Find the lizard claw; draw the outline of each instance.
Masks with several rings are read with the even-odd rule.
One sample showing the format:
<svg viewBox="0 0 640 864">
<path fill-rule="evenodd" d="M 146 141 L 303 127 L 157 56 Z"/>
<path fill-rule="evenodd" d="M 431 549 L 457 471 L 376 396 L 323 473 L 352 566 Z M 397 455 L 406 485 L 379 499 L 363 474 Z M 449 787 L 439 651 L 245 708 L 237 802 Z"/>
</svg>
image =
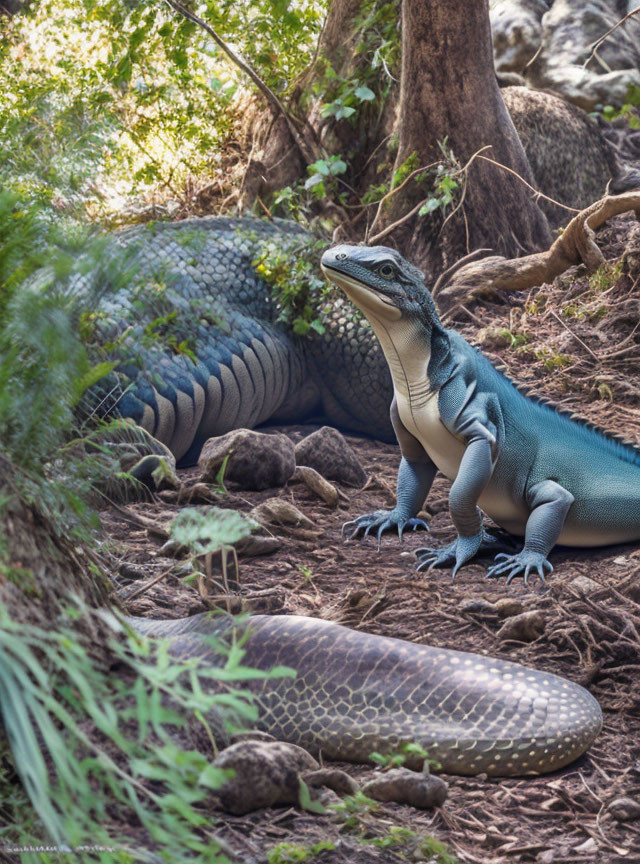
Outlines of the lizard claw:
<svg viewBox="0 0 640 864">
<path fill-rule="evenodd" d="M 415 531 L 419 528 L 429 529 L 427 524 L 424 520 L 413 517 L 407 517 L 393 510 L 381 510 L 358 517 L 354 520 L 345 522 L 342 527 L 342 537 L 348 540 L 361 536 L 367 536 L 374 533 L 380 550 L 383 533 L 395 527 L 398 533 L 398 538 L 402 543 L 403 533 L 408 527 Z"/>
<path fill-rule="evenodd" d="M 514 554 L 501 553 L 495 556 L 494 563 L 487 571 L 486 578 L 495 578 L 506 577 L 507 586 L 519 575 L 523 575 L 524 584 L 528 585 L 530 575 L 535 572 L 538 576 L 543 586 L 546 586 L 546 572 L 551 573 L 554 569 L 550 562 L 540 553 L 523 549 L 520 553 Z"/>
</svg>

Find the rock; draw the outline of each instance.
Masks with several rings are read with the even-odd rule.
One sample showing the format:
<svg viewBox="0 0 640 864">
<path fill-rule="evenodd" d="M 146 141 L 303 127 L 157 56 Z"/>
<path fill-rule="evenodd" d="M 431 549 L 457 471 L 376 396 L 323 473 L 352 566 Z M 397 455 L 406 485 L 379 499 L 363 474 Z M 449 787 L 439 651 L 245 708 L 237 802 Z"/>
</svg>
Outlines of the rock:
<svg viewBox="0 0 640 864">
<path fill-rule="evenodd" d="M 327 787 L 340 795 L 352 795 L 357 793 L 359 789 L 358 783 L 347 773 L 339 769 L 324 768 L 317 770 L 303 773 L 302 778 L 310 788 Z"/>
<path fill-rule="evenodd" d="M 584 66 L 592 52 L 591 45 L 622 18 L 616 4 L 608 0 L 555 0 L 542 19 L 541 51 L 527 71 L 528 82 L 539 89 L 550 89 L 587 111 L 593 111 L 597 105 L 621 106 L 627 102 L 629 86 L 640 86 L 640 23 L 637 17 L 631 18 L 611 33 L 598 49 L 598 58 L 593 58 Z"/>
<path fill-rule="evenodd" d="M 181 485 L 175 469 L 175 460 L 173 456 L 169 459 L 165 456 L 150 454 L 141 458 L 130 468 L 128 473 L 137 480 L 154 491 L 177 490 Z"/>
<path fill-rule="evenodd" d="M 608 804 L 607 809 L 614 819 L 619 822 L 632 821 L 636 820 L 640 818 L 640 801 L 624 796 L 613 800 Z"/>
<path fill-rule="evenodd" d="M 190 506 L 200 504 L 209 504 L 214 505 L 223 501 L 223 495 L 219 494 L 212 490 L 210 486 L 202 482 L 198 482 L 190 486 L 182 486 L 177 489 L 164 490 L 160 494 L 161 499 L 167 503 L 181 505 Z"/>
<path fill-rule="evenodd" d="M 366 795 L 376 800 L 387 802 L 392 801 L 399 803 L 405 803 L 421 809 L 427 809 L 442 805 L 448 796 L 448 787 L 445 781 L 433 775 L 418 773 L 405 768 L 397 768 L 380 775 L 364 785 L 361 791 Z"/>
<path fill-rule="evenodd" d="M 235 772 L 234 776 L 225 781 L 218 793 L 221 805 L 224 810 L 235 815 L 243 815 L 259 808 L 282 804 L 298 804 L 300 787 L 299 776 L 301 771 L 317 770 L 319 766 L 315 759 L 303 749 L 295 745 L 282 742 L 247 740 L 232 745 L 221 752 L 213 762 L 214 766 Z"/>
<path fill-rule="evenodd" d="M 542 35 L 542 17 L 548 11 L 549 3 L 544 0 L 494 0 L 490 4 L 490 18 L 493 41 L 495 68 L 498 73 L 521 73 L 539 48 Z"/>
<path fill-rule="evenodd" d="M 263 526 L 270 528 L 290 526 L 310 529 L 314 527 L 314 523 L 294 505 L 282 498 L 270 498 L 256 506 L 250 512 L 250 517 Z"/>
<path fill-rule="evenodd" d="M 513 640 L 525 642 L 531 642 L 538 638 L 544 630 L 545 626 L 545 619 L 542 613 L 538 610 L 531 610 L 517 615 L 506 618 L 504 623 L 497 633 L 498 637 L 502 640 Z"/>
<path fill-rule="evenodd" d="M 470 598 L 463 600 L 460 604 L 460 611 L 464 613 L 472 615 L 475 617 L 487 619 L 495 619 L 497 612 L 495 604 L 481 598 Z"/>
<path fill-rule="evenodd" d="M 234 545 L 237 553 L 240 557 L 255 557 L 273 553 L 282 547 L 282 539 L 269 535 L 253 534 L 240 540 Z"/>
<path fill-rule="evenodd" d="M 591 837 L 580 844 L 573 847 L 573 851 L 588 854 L 592 854 L 596 852 L 599 848 L 597 842 Z"/>
<path fill-rule="evenodd" d="M 589 595 L 597 591 L 601 590 L 603 586 L 594 580 L 586 576 L 582 575 L 575 578 L 569 583 L 569 587 L 573 589 L 578 593 L 582 595 Z"/>
<path fill-rule="evenodd" d="M 495 608 L 501 618 L 506 618 L 519 615 L 525 610 L 522 603 L 519 599 L 508 597 L 504 597 L 495 602 Z"/>
<path fill-rule="evenodd" d="M 281 433 L 266 434 L 244 429 L 238 429 L 221 436 L 209 439 L 204 445 L 198 463 L 202 471 L 201 482 L 214 483 L 226 457 L 228 458 L 224 474 L 224 479 L 238 484 L 241 488 L 249 490 L 261 490 L 283 486 L 288 482 L 295 470 L 295 456 L 293 444 L 287 436 Z"/>
<path fill-rule="evenodd" d="M 336 507 L 338 502 L 339 496 L 338 491 L 334 485 L 332 484 L 313 468 L 306 466 L 297 465 L 292 479 L 302 482 L 319 497 L 332 507 Z"/>
<path fill-rule="evenodd" d="M 335 480 L 349 486 L 362 487 L 366 481 L 366 474 L 355 453 L 340 432 L 330 427 L 325 426 L 302 439 L 295 447 L 295 459 L 297 465 L 310 467 L 316 470 L 325 478 L 329 480 Z"/>
</svg>

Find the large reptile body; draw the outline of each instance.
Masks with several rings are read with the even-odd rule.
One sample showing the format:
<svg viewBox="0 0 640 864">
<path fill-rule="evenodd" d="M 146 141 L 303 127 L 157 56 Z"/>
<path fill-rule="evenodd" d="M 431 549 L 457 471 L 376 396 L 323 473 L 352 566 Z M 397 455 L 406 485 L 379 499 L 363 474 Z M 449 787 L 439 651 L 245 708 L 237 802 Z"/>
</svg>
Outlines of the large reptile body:
<svg viewBox="0 0 640 864">
<path fill-rule="evenodd" d="M 386 362 L 367 323 L 340 296 L 334 300 L 325 317 L 325 333 L 298 337 L 281 318 L 282 309 L 272 297 L 271 286 L 257 275 L 256 260 L 270 242 L 279 250 L 302 255 L 312 236 L 292 222 L 208 217 L 136 227 L 115 235 L 105 255 L 111 267 L 130 273 L 125 285 L 101 297 L 99 326 L 102 340 L 115 342 L 114 357 L 118 361 L 117 409 L 167 445 L 184 465 L 194 461 L 206 439 L 240 427 L 252 428 L 267 421 L 300 422 L 312 417 L 354 431 L 368 433 L 384 440 L 394 440 L 387 409 L 392 393 Z M 167 344 L 167 332 L 175 345 L 184 342 L 188 352 L 175 353 Z"/>
<path fill-rule="evenodd" d="M 597 701 L 582 687 L 559 677 L 510 662 L 353 631 L 332 622 L 297 616 L 257 616 L 248 619 L 249 636 L 243 643 L 245 665 L 265 671 L 281 664 L 296 670 L 297 676 L 249 680 L 245 684 L 254 694 L 259 713 L 256 728 L 331 759 L 366 762 L 373 752 L 392 753 L 406 743 L 418 743 L 449 773 L 467 775 L 482 773 L 499 776 L 545 773 L 565 766 L 584 752 L 601 729 L 602 717 Z M 212 639 L 230 629 L 228 622 L 203 614 L 180 620 L 127 619 L 140 633 L 172 639 L 172 653 L 183 656 L 200 655 L 213 665 L 224 665 L 224 654 L 217 653 Z"/>
<path fill-rule="evenodd" d="M 640 450 L 524 395 L 458 334 L 443 328 L 422 274 L 395 251 L 384 247 L 363 248 L 343 245 L 325 252 L 322 261 L 327 273 L 371 321 L 389 364 L 394 387 L 391 415 L 403 455 L 398 480 L 398 505 L 394 510 L 361 517 L 356 526 L 381 532 L 416 518 L 438 469 L 451 480 L 450 511 L 459 536 L 446 550 L 423 549 L 423 564 L 459 567 L 481 551 L 490 551 L 495 538 L 482 527 L 482 510 L 510 534 L 525 537 L 524 549 L 492 567 L 489 574 L 513 576 L 552 569 L 546 557 L 556 543 L 585 547 L 640 540 Z"/>
</svg>

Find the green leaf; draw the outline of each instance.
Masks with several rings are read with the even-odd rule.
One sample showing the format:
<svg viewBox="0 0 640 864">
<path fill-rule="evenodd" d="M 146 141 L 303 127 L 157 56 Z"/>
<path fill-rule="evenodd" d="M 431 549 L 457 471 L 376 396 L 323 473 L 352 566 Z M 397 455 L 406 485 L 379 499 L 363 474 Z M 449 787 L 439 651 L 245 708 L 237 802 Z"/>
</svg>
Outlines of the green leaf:
<svg viewBox="0 0 640 864">
<path fill-rule="evenodd" d="M 338 158 L 334 160 L 330 163 L 329 170 L 330 174 L 335 175 L 342 174 L 346 172 L 347 168 L 347 164 L 342 160 Z"/>
<path fill-rule="evenodd" d="M 314 174 L 306 180 L 304 185 L 305 189 L 311 189 L 324 183 L 323 175 L 319 173 Z"/>
<path fill-rule="evenodd" d="M 419 209 L 419 215 L 422 216 L 433 212 L 438 209 L 441 205 L 441 201 L 437 198 L 432 197 L 427 200 L 423 206 Z"/>
<path fill-rule="evenodd" d="M 308 786 L 300 776 L 299 781 L 299 803 L 301 808 L 309 812 L 320 814 L 326 814 L 328 811 L 320 801 L 313 801 L 311 798 Z"/>
<path fill-rule="evenodd" d="M 107 362 L 105 361 L 97 364 L 74 382 L 74 396 L 72 401 L 72 405 L 76 405 L 86 390 L 113 371 L 117 364 L 116 362 Z"/>
<path fill-rule="evenodd" d="M 351 116 L 356 113 L 356 109 L 348 106 L 340 106 L 335 113 L 336 119 L 340 119 L 347 118 Z"/>
<path fill-rule="evenodd" d="M 361 84 L 354 92 L 355 96 L 362 101 L 371 101 L 375 99 L 375 93 L 369 88 Z"/>
</svg>

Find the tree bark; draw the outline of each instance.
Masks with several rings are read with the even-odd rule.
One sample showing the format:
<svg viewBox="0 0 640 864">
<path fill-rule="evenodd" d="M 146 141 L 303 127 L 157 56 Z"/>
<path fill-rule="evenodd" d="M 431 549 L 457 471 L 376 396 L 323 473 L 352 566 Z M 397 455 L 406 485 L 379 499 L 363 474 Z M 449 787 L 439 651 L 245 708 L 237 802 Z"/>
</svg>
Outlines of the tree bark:
<svg viewBox="0 0 640 864">
<path fill-rule="evenodd" d="M 515 171 L 533 185 L 533 179 L 525 153 L 504 104 L 495 76 L 487 0 L 468 0 L 464 3 L 453 3 L 442 0 L 403 0 L 401 87 L 398 124 L 399 136 L 396 169 L 415 153 L 417 167 L 443 160 L 439 143 L 444 141 L 460 163 L 464 164 L 481 148 L 491 145 L 483 154 Z M 467 171 L 463 205 L 440 233 L 443 220 L 438 211 L 422 218 L 416 214 L 390 233 L 388 241 L 433 274 L 473 249 L 487 248 L 508 258 L 546 248 L 551 241 L 548 222 L 527 188 L 516 176 L 477 157 Z M 413 180 L 399 193 L 393 196 L 380 214 L 375 231 L 395 223 L 426 197 L 424 188 Z"/>
</svg>

